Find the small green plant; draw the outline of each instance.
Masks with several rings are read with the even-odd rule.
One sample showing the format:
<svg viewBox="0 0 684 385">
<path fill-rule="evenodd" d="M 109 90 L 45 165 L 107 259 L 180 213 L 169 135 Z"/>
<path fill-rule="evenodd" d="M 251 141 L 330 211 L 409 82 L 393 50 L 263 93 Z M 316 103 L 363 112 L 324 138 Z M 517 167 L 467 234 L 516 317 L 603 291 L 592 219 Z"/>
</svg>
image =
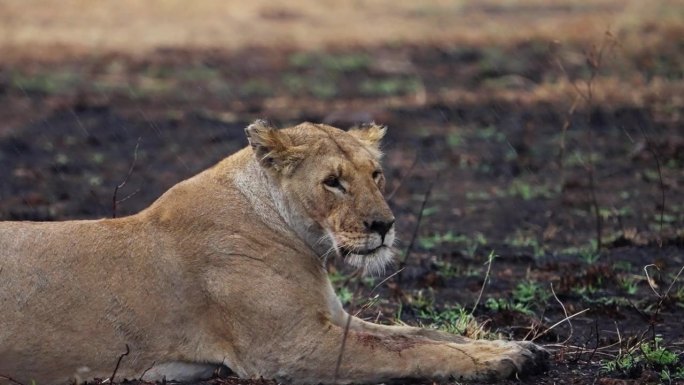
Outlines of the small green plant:
<svg viewBox="0 0 684 385">
<path fill-rule="evenodd" d="M 642 369 L 642 365 L 638 357 L 631 354 L 626 354 L 622 355 L 619 355 L 615 358 L 611 360 L 606 360 L 601 363 L 601 368 L 604 372 L 613 373 L 619 373 L 630 378 L 638 377 Z"/>
<path fill-rule="evenodd" d="M 484 306 L 491 311 L 504 311 L 502 310 L 515 311 L 529 315 L 533 314 L 533 306 L 537 304 L 542 304 L 546 302 L 551 295 L 549 291 L 542 288 L 539 283 L 531 281 L 523 281 L 518 284 L 513 291 L 512 298 L 488 298 Z"/>
<path fill-rule="evenodd" d="M 338 287 L 337 294 L 338 298 L 339 298 L 343 305 L 345 305 L 350 304 L 353 298 L 353 293 L 347 287 L 343 286 L 339 288 Z"/>
<path fill-rule="evenodd" d="M 620 280 L 619 283 L 622 289 L 629 295 L 634 295 L 637 293 L 638 289 L 638 284 L 637 280 L 633 278 L 628 277 Z"/>
<path fill-rule="evenodd" d="M 421 289 L 416 291 L 415 293 L 408 298 L 408 304 L 420 311 L 427 309 L 431 309 L 434 308 L 434 293 L 429 289 L 426 295 L 426 291 Z"/>
<path fill-rule="evenodd" d="M 642 343 L 640 346 L 641 351 L 647 363 L 648 363 L 656 367 L 663 366 L 669 366 L 675 364 L 678 360 L 678 355 L 662 346 L 662 337 L 657 337 L 650 343 Z"/>
<path fill-rule="evenodd" d="M 422 236 L 418 238 L 418 243 L 422 248 L 427 249 L 432 249 L 441 243 L 448 242 L 452 236 L 453 236 L 451 232 L 446 232 L 448 233 L 442 234 L 437 233 L 430 236 Z"/>
<path fill-rule="evenodd" d="M 570 247 L 560 250 L 560 254 L 572 255 L 576 255 L 583 261 L 588 264 L 592 264 L 598 261 L 600 254 L 597 250 L 597 243 L 595 239 L 591 239 L 587 244 L 577 247 Z M 586 212 L 577 211 L 572 214 L 574 215 L 581 216 L 586 216 Z"/>
<path fill-rule="evenodd" d="M 532 315 L 533 311 L 528 307 L 528 305 L 516 302 L 503 298 L 493 298 L 489 297 L 485 303 L 485 307 L 490 310 L 495 312 L 502 311 L 515 311 L 523 314 Z"/>
<path fill-rule="evenodd" d="M 523 304 L 540 303 L 544 303 L 548 300 L 551 295 L 548 290 L 543 289 L 539 283 L 532 281 L 524 281 L 519 283 L 516 287 L 513 292 L 513 297 L 516 302 Z"/>
<path fill-rule="evenodd" d="M 457 305 L 453 306 L 450 306 L 438 311 L 434 308 L 428 308 L 424 309 L 419 312 L 419 317 L 428 322 L 428 326 L 442 330 L 453 334 L 466 335 L 472 330 L 477 328 L 477 323 L 473 316 L 465 309 Z"/>
<path fill-rule="evenodd" d="M 450 230 L 444 233 L 436 233 L 430 236 L 422 236 L 418 238 L 418 242 L 421 247 L 428 250 L 440 245 L 448 243 L 451 244 L 457 244 L 462 247 L 461 249 L 466 255 L 473 256 L 479 247 L 487 244 L 487 238 L 481 233 L 475 233 L 471 235 L 460 234 L 456 235 Z"/>
<path fill-rule="evenodd" d="M 585 302 L 592 303 L 597 300 L 591 298 L 590 296 L 598 292 L 599 288 L 592 284 L 583 284 L 585 285 L 580 285 L 572 287 L 572 292 L 582 297 Z"/>
<path fill-rule="evenodd" d="M 462 135 L 458 132 L 450 132 L 447 136 L 447 144 L 452 148 L 456 148 L 464 144 L 464 140 Z"/>
<path fill-rule="evenodd" d="M 491 125 L 486 127 L 483 127 L 475 131 L 475 135 L 480 138 L 486 140 L 492 140 L 498 142 L 504 142 L 507 138 L 505 134 L 501 131 L 495 125 Z"/>
<path fill-rule="evenodd" d="M 528 234 L 523 233 L 518 231 L 514 236 L 509 236 L 504 241 L 514 247 L 521 248 L 530 248 L 534 257 L 537 258 L 542 256 L 545 254 L 545 250 L 543 246 L 539 241 L 536 236 Z"/>
<path fill-rule="evenodd" d="M 658 336 L 653 341 L 640 344 L 640 350 L 646 364 L 658 371 L 662 381 L 667 381 L 669 384 L 676 380 L 684 380 L 684 366 L 678 364 L 680 355 L 662 346 L 662 337 Z"/>
<path fill-rule="evenodd" d="M 589 245 L 580 249 L 579 252 L 579 257 L 587 264 L 593 264 L 597 262 L 600 258 L 600 254 L 597 250 L 597 243 L 595 239 L 592 239 Z"/>
<path fill-rule="evenodd" d="M 465 195 L 466 199 L 470 201 L 486 201 L 491 199 L 492 197 L 490 193 L 485 191 L 467 191 Z"/>
<path fill-rule="evenodd" d="M 616 261 L 613 265 L 614 269 L 628 272 L 628 271 L 632 270 L 633 266 L 631 262 L 627 261 Z"/>
<path fill-rule="evenodd" d="M 423 209 L 422 213 L 423 217 L 427 217 L 432 215 L 438 212 L 439 210 L 439 208 L 435 206 L 430 206 L 432 207 L 427 207 Z"/>
<path fill-rule="evenodd" d="M 680 358 L 678 354 L 666 348 L 662 344 L 662 337 L 657 336 L 654 340 L 640 343 L 635 348 L 628 352 L 617 356 L 613 359 L 602 362 L 601 366 L 603 371 L 617 373 L 631 378 L 635 378 L 639 376 L 643 367 L 647 367 L 658 372 L 661 380 L 668 383 L 684 379 L 684 366 L 679 365 Z"/>
<path fill-rule="evenodd" d="M 462 271 L 461 267 L 453 265 L 449 262 L 441 261 L 442 260 L 434 262 L 440 275 L 445 278 L 452 278 L 461 275 Z"/>
<path fill-rule="evenodd" d="M 582 260 L 587 264 L 593 264 L 597 262 L 600 256 L 600 254 L 596 252 L 591 252 L 587 253 L 583 253 L 579 255 Z"/>
<path fill-rule="evenodd" d="M 595 164 L 603 160 L 603 156 L 597 153 L 587 154 L 581 151 L 577 150 L 568 154 L 565 164 L 566 167 L 586 167 L 588 164 L 593 163 Z"/>
<path fill-rule="evenodd" d="M 529 183 L 520 179 L 514 179 L 507 189 L 498 192 L 497 195 L 503 197 L 508 196 L 515 197 L 519 197 L 526 201 L 539 198 L 546 199 L 552 198 L 560 192 L 559 187 L 555 187 L 547 184 L 542 184 L 538 185 Z"/>
<path fill-rule="evenodd" d="M 330 280 L 333 285 L 335 285 L 339 283 L 341 283 L 349 279 L 349 275 L 341 273 L 342 272 L 337 271 L 333 271 L 328 274 Z"/>
<path fill-rule="evenodd" d="M 680 366 L 679 368 L 673 369 L 668 368 L 664 368 L 660 371 L 659 375 L 662 381 L 669 383 L 673 383 L 673 381 L 677 381 L 684 380 L 684 366 Z"/>
</svg>

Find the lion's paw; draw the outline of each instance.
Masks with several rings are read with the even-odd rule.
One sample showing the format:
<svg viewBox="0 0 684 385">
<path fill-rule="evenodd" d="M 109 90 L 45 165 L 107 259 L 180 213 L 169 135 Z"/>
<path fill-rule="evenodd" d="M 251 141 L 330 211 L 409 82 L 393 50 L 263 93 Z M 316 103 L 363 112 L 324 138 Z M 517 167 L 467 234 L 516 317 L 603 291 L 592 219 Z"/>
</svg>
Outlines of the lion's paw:
<svg viewBox="0 0 684 385">
<path fill-rule="evenodd" d="M 497 341 L 504 350 L 493 358 L 485 360 L 486 373 L 486 377 L 492 377 L 497 379 L 522 376 L 544 372 L 548 367 L 549 354 L 547 350 L 529 341 L 513 341 L 509 342 Z"/>
</svg>

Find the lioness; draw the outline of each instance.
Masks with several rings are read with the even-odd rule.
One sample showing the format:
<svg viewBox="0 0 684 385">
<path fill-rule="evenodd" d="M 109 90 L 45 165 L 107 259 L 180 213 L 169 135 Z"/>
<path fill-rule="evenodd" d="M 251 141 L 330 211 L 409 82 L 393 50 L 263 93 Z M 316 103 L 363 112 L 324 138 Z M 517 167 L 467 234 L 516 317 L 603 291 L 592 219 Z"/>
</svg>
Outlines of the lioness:
<svg viewBox="0 0 684 385">
<path fill-rule="evenodd" d="M 428 329 L 371 324 L 346 313 L 333 290 L 324 267 L 324 258 L 336 254 L 352 265 L 373 272 L 380 271 L 391 260 L 395 219 L 381 193 L 385 182 L 380 166 L 379 143 L 386 130 L 374 124 L 346 132 L 330 126 L 306 123 L 279 131 L 261 120 L 246 128 L 249 146 L 194 177 L 177 184 L 141 213 L 126 218 L 48 223 L 0 222 L 0 383 L 8 377 L 25 383 L 50 384 L 109 377 L 121 353 L 130 347 L 130 354 L 123 358 L 116 377 L 187 381 L 210 376 L 216 367 L 224 364 L 242 377 L 265 377 L 288 383 L 366 383 L 402 378 L 494 379 L 539 368 L 546 359 L 546 351 L 529 342 L 477 341 Z"/>
</svg>

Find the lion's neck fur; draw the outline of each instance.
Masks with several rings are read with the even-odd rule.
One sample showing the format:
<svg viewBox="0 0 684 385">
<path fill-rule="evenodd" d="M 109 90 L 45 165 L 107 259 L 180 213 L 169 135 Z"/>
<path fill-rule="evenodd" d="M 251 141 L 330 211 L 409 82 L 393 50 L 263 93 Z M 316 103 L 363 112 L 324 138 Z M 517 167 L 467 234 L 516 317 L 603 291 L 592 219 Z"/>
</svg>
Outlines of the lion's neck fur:
<svg viewBox="0 0 684 385">
<path fill-rule="evenodd" d="M 281 195 L 273 191 L 274 187 L 272 181 L 269 180 L 261 168 L 254 159 L 245 159 L 245 167 L 235 170 L 232 174 L 232 181 L 234 185 L 246 199 L 253 210 L 255 215 L 259 217 L 263 223 L 280 233 L 286 233 L 290 231 L 289 226 L 291 222 L 284 211 L 284 205 Z"/>
<path fill-rule="evenodd" d="M 239 162 L 244 162 L 242 167 L 236 168 L 231 174 L 231 178 L 234 185 L 247 200 L 255 213 L 263 223 L 275 231 L 290 237 L 295 236 L 304 242 L 317 256 L 321 256 L 329 250 L 330 246 L 321 241 L 321 235 L 317 235 L 311 230 L 317 227 L 316 223 L 309 218 L 297 214 L 298 210 L 296 203 L 291 201 L 282 191 L 275 180 L 258 164 L 250 149 L 246 148 L 235 155 L 242 158 Z"/>
</svg>

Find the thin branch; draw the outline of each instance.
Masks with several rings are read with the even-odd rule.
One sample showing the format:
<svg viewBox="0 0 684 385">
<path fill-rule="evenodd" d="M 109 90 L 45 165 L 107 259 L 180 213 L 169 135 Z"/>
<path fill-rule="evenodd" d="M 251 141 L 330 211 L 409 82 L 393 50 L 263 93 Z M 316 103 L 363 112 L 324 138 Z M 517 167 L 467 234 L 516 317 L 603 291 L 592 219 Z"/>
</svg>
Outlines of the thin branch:
<svg viewBox="0 0 684 385">
<path fill-rule="evenodd" d="M 489 279 L 489 277 L 494 258 L 496 257 L 494 253 L 494 251 L 491 251 L 488 257 L 486 274 L 478 296 L 476 301 L 470 313 L 471 317 L 473 315 L 476 309 L 480 302 L 485 288 Z"/>
<path fill-rule="evenodd" d="M 554 283 L 550 283 L 550 288 L 554 298 L 559 304 L 561 307 L 568 322 L 570 330 L 570 333 L 564 342 L 563 340 L 562 344 L 564 344 L 568 342 L 572 337 L 574 333 L 574 331 L 573 326 L 568 317 L 568 313 L 565 306 L 564 305 L 557 296 L 554 289 L 553 284 Z"/>
<path fill-rule="evenodd" d="M 649 323 L 649 327 L 643 335 L 642 333 L 642 337 L 650 330 L 652 334 L 653 341 L 655 341 L 657 335 L 655 330 L 655 326 L 657 322 L 658 316 L 664 302 L 669 296 L 669 294 L 674 285 L 678 280 L 681 275 L 684 271 L 684 267 L 683 265 L 673 279 L 665 293 L 661 295 L 656 289 L 653 280 L 650 276 L 648 272 L 648 267 L 655 266 L 654 264 L 649 264 L 643 268 L 646 275 L 648 284 L 659 299 L 658 303 L 656 305 L 655 310 L 650 317 Z"/>
<path fill-rule="evenodd" d="M 414 169 L 418 162 L 419 158 L 417 152 L 414 157 L 414 159 L 407 172 L 403 175 L 401 177 L 398 183 L 390 193 L 387 197 L 386 201 L 391 201 L 396 193 L 403 184 L 403 183 L 406 179 L 408 177 L 412 174 Z"/>
<path fill-rule="evenodd" d="M 602 247 L 602 228 L 603 226 L 596 191 L 595 170 L 593 156 L 595 152 L 595 143 L 593 132 L 591 125 L 591 115 L 593 107 L 594 81 L 598 75 L 601 68 L 605 51 L 612 48 L 617 45 L 617 41 L 609 31 L 606 31 L 599 47 L 593 45 L 591 49 L 585 53 L 586 64 L 590 72 L 589 78 L 584 81 L 585 85 L 585 90 L 583 91 L 574 80 L 570 78 L 561 61 L 555 52 L 555 48 L 558 44 L 551 45 L 550 49 L 556 64 L 575 90 L 577 95 L 563 125 L 561 141 L 561 148 L 559 156 L 559 164 L 562 170 L 562 163 L 565 150 L 565 133 L 570 125 L 570 118 L 575 111 L 578 98 L 584 99 L 587 111 L 587 141 L 590 147 L 589 153 L 589 157 L 586 168 L 588 175 L 591 203 L 596 224 L 596 251 L 599 252 Z M 561 181 L 565 178 L 561 170 Z"/>
<path fill-rule="evenodd" d="M 654 293 L 659 299 L 663 297 L 658 292 L 655 287 L 654 281 L 650 276 L 648 270 L 649 267 L 658 267 L 654 264 L 648 264 L 643 267 L 644 272 L 646 276 L 648 285 Z"/>
<path fill-rule="evenodd" d="M 337 384 L 338 379 L 339 375 L 339 369 L 340 369 L 346 343 L 350 326 L 352 315 L 347 313 L 347 319 L 344 331 L 343 338 L 340 350 L 336 364 L 334 375 L 333 384 Z"/>
<path fill-rule="evenodd" d="M 669 294 L 674 285 L 678 280 L 684 270 L 684 266 L 678 271 L 678 272 L 665 292 L 660 298 L 659 302 L 657 304 L 654 314 L 652 318 L 652 324 L 655 328 L 655 322 L 657 319 L 659 313 L 664 302 L 669 296 Z M 654 340 L 655 338 L 655 330 L 653 330 Z"/>
<path fill-rule="evenodd" d="M 598 319 L 594 319 L 594 328 L 596 332 L 596 336 L 595 347 L 592 352 L 587 359 L 587 363 L 591 362 L 592 359 L 596 353 L 598 349 L 600 341 L 598 322 Z"/>
<path fill-rule="evenodd" d="M 567 349 L 571 348 L 579 351 L 584 349 L 584 347 L 574 345 L 560 344 L 544 344 L 544 348 L 548 350 L 555 349 Z M 615 358 L 616 354 L 609 352 L 604 352 L 597 350 L 595 355 L 598 355 L 610 358 Z M 598 348 L 601 349 L 611 347 L 617 344 L 611 344 L 610 346 Z M 582 355 L 584 352 L 582 350 Z"/>
<path fill-rule="evenodd" d="M 533 337 L 531 341 L 534 341 L 542 336 L 546 334 L 561 324 L 569 320 L 590 310 L 589 308 L 582 310 L 570 316 L 564 318 L 554 324 L 541 333 Z"/>
<path fill-rule="evenodd" d="M 121 199 L 117 201 L 117 203 L 121 203 L 126 201 L 133 197 L 134 196 L 141 191 L 140 189 L 136 189 L 135 191 Z"/>
<path fill-rule="evenodd" d="M 369 296 L 373 294 L 379 287 L 398 274 L 400 274 L 404 269 L 405 268 L 400 268 L 402 269 L 399 269 L 395 272 L 384 279 L 379 283 L 370 291 Z M 1 269 L 0 271 L 1 273 Z"/>
<path fill-rule="evenodd" d="M 113 372 L 109 379 L 109 383 L 113 384 L 114 383 L 114 379 L 117 372 L 122 361 L 122 359 L 130 353 L 130 349 L 128 344 L 125 344 L 126 350 L 126 352 L 122 353 L 119 357 Z"/>
<path fill-rule="evenodd" d="M 434 184 L 434 178 L 428 186 L 421 204 L 420 210 L 418 214 L 417 222 L 413 232 L 411 240 L 408 246 L 405 254 L 403 259 L 400 264 L 399 269 L 403 273 L 403 270 L 406 266 L 407 261 L 414 246 L 419 230 L 422 220 L 426 205 L 430 198 Z M 398 277 L 398 284 L 401 285 L 403 274 L 399 274 Z"/>
<path fill-rule="evenodd" d="M 574 100 L 570 108 L 567 113 L 561 128 L 560 147 L 558 155 L 558 164 L 560 171 L 561 188 L 565 183 L 565 163 L 566 141 L 567 132 L 571 125 L 572 118 L 575 113 L 580 101 L 580 96 L 576 95 Z"/>
<path fill-rule="evenodd" d="M 337 384 L 340 369 L 344 352 L 352 318 L 351 311 L 347 315 L 347 319 L 343 335 L 343 339 L 341 345 L 334 373 L 333 384 Z M 355 288 L 353 292 L 350 304 L 353 306 L 360 286 L 360 278 L 356 276 L 355 284 L 356 282 Z"/>
<path fill-rule="evenodd" d="M 146 373 L 154 367 L 156 363 L 156 361 L 153 361 L 151 365 L 146 369 L 143 371 L 138 380 L 139 381 L 143 381 L 143 377 L 144 377 Z"/>
<path fill-rule="evenodd" d="M 623 342 L 619 327 L 616 321 L 614 321 L 617 336 L 618 340 L 616 343 L 618 347 L 618 357 L 622 356 L 622 350 Z"/>
<path fill-rule="evenodd" d="M 659 157 L 650 139 L 647 135 L 642 125 L 639 123 L 639 128 L 646 142 L 646 146 L 649 151 L 652 154 L 655 161 L 659 178 L 660 189 L 661 193 L 661 197 L 659 229 L 659 233 L 658 242 L 660 248 L 663 244 L 663 226 L 664 222 L 665 200 L 665 185 L 664 185 L 660 161 Z"/>
<path fill-rule="evenodd" d="M 378 300 L 379 294 L 377 294 L 373 297 L 370 297 L 366 302 L 366 303 L 359 308 L 354 314 L 355 317 L 358 317 L 360 313 L 374 305 L 378 303 Z"/>
<path fill-rule="evenodd" d="M 121 202 L 117 198 L 118 191 L 126 185 L 128 181 L 131 176 L 137 161 L 137 157 L 139 146 L 141 141 L 141 137 L 138 138 L 134 151 L 133 155 L 133 159 L 129 168 L 128 172 L 125 177 L 123 181 L 115 187 L 112 199 L 112 218 L 116 218 L 117 212 L 117 203 Z M 137 190 L 134 194 L 130 195 L 121 201 L 128 199 L 137 192 Z"/>
<path fill-rule="evenodd" d="M 19 381 L 14 379 L 11 377 L 3 375 L 0 374 L 0 379 L 3 379 L 8 381 L 17 385 L 25 385 L 25 384 Z"/>
<path fill-rule="evenodd" d="M 575 82 L 571 80 L 561 60 L 557 54 L 556 49 L 560 44 L 558 42 L 554 42 L 550 45 L 549 50 L 555 63 L 560 70 L 562 74 L 573 86 L 576 92 L 576 94 L 572 104 L 566 115 L 561 128 L 561 134 L 559 146 L 558 160 L 557 160 L 560 173 L 560 186 L 562 187 L 565 182 L 565 170 L 564 166 L 565 162 L 566 142 L 566 135 L 568 130 L 572 124 L 572 118 L 574 115 L 581 99 L 584 99 L 582 91 L 580 90 Z"/>
<path fill-rule="evenodd" d="M 684 271 L 684 266 L 682 266 L 678 272 L 668 288 L 665 293 L 663 297 L 667 298 L 668 297 L 671 290 L 676 282 Z"/>
</svg>

